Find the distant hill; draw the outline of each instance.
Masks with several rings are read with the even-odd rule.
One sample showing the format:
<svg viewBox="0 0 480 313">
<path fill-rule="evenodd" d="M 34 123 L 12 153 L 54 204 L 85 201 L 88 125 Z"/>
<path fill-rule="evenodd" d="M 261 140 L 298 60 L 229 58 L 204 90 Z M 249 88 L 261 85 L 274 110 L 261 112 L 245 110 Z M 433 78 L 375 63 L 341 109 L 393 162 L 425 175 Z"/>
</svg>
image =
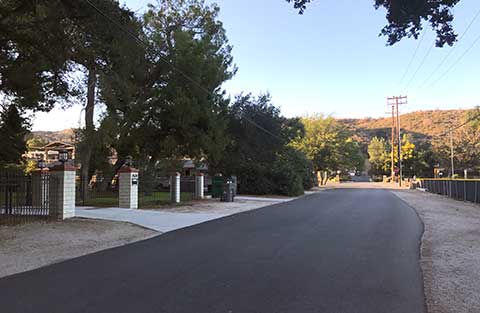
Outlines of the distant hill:
<svg viewBox="0 0 480 313">
<path fill-rule="evenodd" d="M 427 111 L 417 111 L 401 115 L 401 125 L 402 131 L 411 134 L 416 142 L 428 141 L 433 137 L 437 136 L 443 133 L 453 126 L 461 124 L 465 119 L 465 117 L 469 110 L 431 110 Z M 385 118 L 344 119 L 339 119 L 340 122 L 344 124 L 355 134 L 355 138 L 366 146 L 374 136 L 389 138 L 391 134 L 391 130 L 392 120 L 390 116 Z M 48 142 L 57 141 L 72 143 L 74 138 L 74 129 L 67 129 L 59 131 L 36 131 L 32 132 L 33 136 L 42 138 Z"/>
<path fill-rule="evenodd" d="M 402 132 L 411 134 L 415 142 L 422 142 L 429 141 L 437 136 L 442 134 L 451 128 L 464 122 L 466 115 L 470 110 L 431 110 L 427 111 L 417 111 L 401 115 L 401 126 Z M 386 118 L 344 119 L 338 120 L 343 123 L 354 133 L 356 138 L 363 144 L 368 144 L 374 136 L 390 138 L 391 134 L 392 120 L 391 116 Z"/>
<path fill-rule="evenodd" d="M 30 136 L 31 137 L 37 137 L 41 138 L 47 142 L 60 141 L 68 143 L 73 143 L 74 139 L 74 129 L 64 129 L 66 130 L 56 131 L 33 131 Z"/>
</svg>

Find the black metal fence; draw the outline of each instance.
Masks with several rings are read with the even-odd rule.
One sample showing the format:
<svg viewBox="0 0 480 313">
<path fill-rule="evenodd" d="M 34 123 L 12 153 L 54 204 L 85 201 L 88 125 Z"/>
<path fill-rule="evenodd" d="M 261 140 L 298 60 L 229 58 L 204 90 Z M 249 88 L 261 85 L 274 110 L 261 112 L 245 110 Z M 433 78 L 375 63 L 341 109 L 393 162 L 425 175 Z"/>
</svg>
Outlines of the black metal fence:
<svg viewBox="0 0 480 313">
<path fill-rule="evenodd" d="M 83 184 L 81 176 L 77 174 L 76 183 L 76 205 L 88 207 L 117 207 L 119 204 L 119 189 L 118 180 L 116 177 L 110 182 L 103 181 L 103 178 L 97 177 L 89 181 L 88 184 Z M 170 182 L 171 178 L 166 176 L 159 176 L 140 174 L 138 184 L 138 200 L 139 208 L 155 208 L 172 203 L 170 192 Z M 195 188 L 195 176 L 181 176 L 180 182 L 181 198 L 182 203 L 190 201 L 194 198 Z M 207 194 L 209 185 L 211 185 L 211 179 L 207 175 L 204 180 L 204 186 L 205 194 Z"/>
<path fill-rule="evenodd" d="M 113 182 L 104 182 L 102 178 L 97 178 L 88 182 L 87 184 L 84 184 L 81 175 L 77 175 L 76 181 L 75 204 L 78 206 L 108 207 L 113 207 L 118 206 L 118 200 L 119 196 L 118 189 L 118 180 L 116 180 L 112 183 Z"/>
<path fill-rule="evenodd" d="M 480 180 L 440 179 L 421 179 L 421 187 L 426 189 L 429 192 L 433 193 L 447 196 L 454 199 L 471 202 L 480 203 Z"/>
<path fill-rule="evenodd" d="M 140 175 L 138 191 L 138 200 L 139 208 L 154 208 L 172 203 L 170 191 L 171 177 L 158 177 L 144 175 Z M 180 180 L 181 200 L 183 202 L 187 202 L 194 198 L 195 186 L 195 177 L 191 176 L 182 176 Z"/>
<path fill-rule="evenodd" d="M 33 175 L 26 175 L 21 172 L 0 172 L 0 224 L 16 224 L 30 221 L 36 219 L 47 219 L 54 218 L 54 212 L 58 199 L 59 181 L 46 172 Z"/>
</svg>

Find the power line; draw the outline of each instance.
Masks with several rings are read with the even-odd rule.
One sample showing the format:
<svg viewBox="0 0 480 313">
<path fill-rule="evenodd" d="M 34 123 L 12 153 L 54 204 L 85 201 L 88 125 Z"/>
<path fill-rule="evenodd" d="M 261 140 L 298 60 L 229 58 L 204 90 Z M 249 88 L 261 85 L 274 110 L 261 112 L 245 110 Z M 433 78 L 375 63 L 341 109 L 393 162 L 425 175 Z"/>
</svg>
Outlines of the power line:
<svg viewBox="0 0 480 313">
<path fill-rule="evenodd" d="M 479 9 L 465 30 L 459 38 L 456 44 L 449 51 L 446 55 L 438 65 L 431 73 L 422 83 L 419 87 L 420 88 L 424 87 L 425 85 L 433 76 L 443 65 L 452 54 L 455 50 L 458 45 L 458 41 L 459 43 L 464 37 L 473 25 L 480 15 L 480 9 Z"/>
<path fill-rule="evenodd" d="M 423 66 L 428 57 L 435 46 L 435 44 L 433 44 L 429 49 L 422 60 L 420 64 L 417 68 L 413 75 L 404 89 L 405 93 L 413 81 L 416 77 L 416 76 L 420 70 Z"/>
<path fill-rule="evenodd" d="M 480 113 L 477 114 L 469 118 L 463 123 L 453 128 L 452 128 L 446 132 L 443 133 L 437 136 L 438 137 L 442 137 L 466 125 L 474 120 L 478 118 L 480 118 Z"/>
<path fill-rule="evenodd" d="M 115 20 L 106 14 L 99 8 L 89 0 L 85 0 L 91 7 L 95 9 L 98 13 L 120 29 L 121 30 L 133 38 L 137 44 L 140 44 L 143 48 L 147 49 L 151 49 L 150 45 L 145 41 L 140 38 L 135 34 L 131 32 Z M 195 85 L 201 90 L 214 97 L 218 96 L 210 91 L 188 75 L 163 58 L 162 56 L 158 56 L 161 61 L 169 66 L 185 78 Z M 251 124 L 259 129 L 275 138 L 283 143 L 284 141 L 282 138 L 271 132 L 249 118 L 245 116 L 242 116 L 245 120 Z"/>
<path fill-rule="evenodd" d="M 410 69 L 422 43 L 424 39 L 426 32 L 427 29 L 425 28 L 422 34 L 421 39 L 418 43 L 416 49 L 415 49 L 413 54 L 407 67 L 398 85 L 401 86 L 401 85 L 406 77 L 406 76 Z"/>
<path fill-rule="evenodd" d="M 473 42 L 464 52 L 445 72 L 437 79 L 430 84 L 427 88 L 431 88 L 433 86 L 445 77 L 470 51 L 477 43 L 479 40 L 480 42 L 480 35 L 476 37 L 476 38 Z"/>
</svg>

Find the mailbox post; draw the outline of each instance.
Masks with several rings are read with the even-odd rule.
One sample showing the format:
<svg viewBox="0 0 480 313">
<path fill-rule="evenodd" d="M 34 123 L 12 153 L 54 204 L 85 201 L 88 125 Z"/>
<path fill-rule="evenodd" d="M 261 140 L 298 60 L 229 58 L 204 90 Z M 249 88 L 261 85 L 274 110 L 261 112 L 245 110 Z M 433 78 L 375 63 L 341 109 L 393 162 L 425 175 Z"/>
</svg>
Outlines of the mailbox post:
<svg viewBox="0 0 480 313">
<path fill-rule="evenodd" d="M 138 209 L 138 192 L 139 174 L 138 170 L 129 166 L 123 166 L 119 171 L 119 207 L 121 208 Z"/>
</svg>

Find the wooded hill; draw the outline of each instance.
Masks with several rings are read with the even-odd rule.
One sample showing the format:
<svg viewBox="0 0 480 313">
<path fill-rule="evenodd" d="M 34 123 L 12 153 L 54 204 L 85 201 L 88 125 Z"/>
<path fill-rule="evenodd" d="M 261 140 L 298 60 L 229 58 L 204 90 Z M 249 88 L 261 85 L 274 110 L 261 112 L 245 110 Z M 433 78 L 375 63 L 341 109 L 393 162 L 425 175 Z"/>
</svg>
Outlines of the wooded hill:
<svg viewBox="0 0 480 313">
<path fill-rule="evenodd" d="M 472 110 L 430 110 L 428 111 L 417 111 L 401 115 L 401 123 L 402 131 L 412 135 L 414 141 L 419 142 L 429 141 L 433 138 L 442 134 L 449 129 L 464 122 L 466 114 Z M 385 118 L 344 119 L 339 119 L 339 121 L 347 126 L 353 133 L 355 138 L 362 144 L 368 145 L 372 137 L 379 137 L 390 138 L 392 121 L 390 116 Z M 74 137 L 74 129 L 66 129 L 59 131 L 33 131 L 32 135 L 43 139 L 49 142 L 55 141 L 72 142 Z"/>
<path fill-rule="evenodd" d="M 73 143 L 74 139 L 74 129 L 64 129 L 66 130 L 54 131 L 32 131 L 30 135 L 28 136 L 29 138 L 34 137 L 40 138 L 49 143 L 55 141 L 59 141 L 69 143 Z"/>
<path fill-rule="evenodd" d="M 403 133 L 407 133 L 411 135 L 414 142 L 418 143 L 429 142 L 436 139 L 440 135 L 444 133 L 453 127 L 459 125 L 465 121 L 467 113 L 472 110 L 431 110 L 427 111 L 417 111 L 401 115 L 401 128 Z M 392 117 L 383 118 L 345 119 L 338 120 L 345 124 L 354 134 L 355 138 L 363 145 L 367 145 L 374 136 L 380 137 L 391 138 Z"/>
</svg>

